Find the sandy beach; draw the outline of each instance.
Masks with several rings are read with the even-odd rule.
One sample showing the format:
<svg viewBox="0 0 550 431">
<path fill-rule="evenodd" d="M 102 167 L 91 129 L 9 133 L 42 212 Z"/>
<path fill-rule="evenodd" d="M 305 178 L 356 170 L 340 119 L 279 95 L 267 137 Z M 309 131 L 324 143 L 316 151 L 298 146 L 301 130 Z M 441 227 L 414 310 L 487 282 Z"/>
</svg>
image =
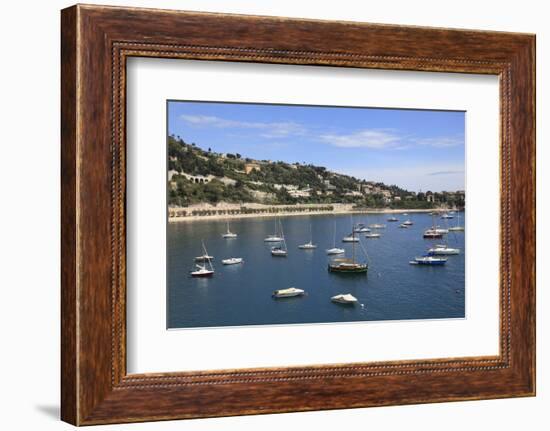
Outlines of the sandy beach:
<svg viewBox="0 0 550 431">
<path fill-rule="evenodd" d="M 274 212 L 252 213 L 222 214 L 200 215 L 187 215 L 183 216 L 171 215 L 177 213 L 177 209 L 170 209 L 168 220 L 170 223 L 179 222 L 191 222 L 202 221 L 223 220 L 268 217 L 280 217 L 299 216 L 322 215 L 363 214 L 392 214 L 415 213 L 427 213 L 435 211 L 443 211 L 448 209 L 443 208 L 425 209 L 400 209 L 378 208 L 359 209 L 353 208 L 353 205 L 341 204 L 333 204 L 334 209 L 330 210 L 318 210 L 313 207 L 303 210 Z M 190 210 L 185 208 L 180 208 L 179 210 Z"/>
</svg>

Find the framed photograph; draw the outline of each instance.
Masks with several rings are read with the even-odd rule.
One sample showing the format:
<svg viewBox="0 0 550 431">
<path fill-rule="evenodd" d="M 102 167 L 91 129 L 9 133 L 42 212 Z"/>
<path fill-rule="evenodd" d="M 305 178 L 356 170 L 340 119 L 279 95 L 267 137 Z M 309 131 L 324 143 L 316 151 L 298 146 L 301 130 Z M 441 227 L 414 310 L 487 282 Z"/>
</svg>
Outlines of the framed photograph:
<svg viewBox="0 0 550 431">
<path fill-rule="evenodd" d="M 62 10 L 62 420 L 83 425 L 528 396 L 535 395 L 535 36 L 522 34 L 80 5 Z"/>
</svg>

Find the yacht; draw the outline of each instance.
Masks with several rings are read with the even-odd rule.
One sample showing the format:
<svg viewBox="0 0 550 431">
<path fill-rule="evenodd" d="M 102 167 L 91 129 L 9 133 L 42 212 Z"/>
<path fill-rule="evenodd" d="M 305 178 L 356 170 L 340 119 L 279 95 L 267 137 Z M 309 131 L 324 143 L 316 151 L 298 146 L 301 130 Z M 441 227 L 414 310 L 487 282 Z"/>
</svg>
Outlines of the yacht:
<svg viewBox="0 0 550 431">
<path fill-rule="evenodd" d="M 229 221 L 227 221 L 227 229 L 226 233 L 222 235 L 223 238 L 228 239 L 232 239 L 237 238 L 237 234 L 230 231 L 229 225 Z"/>
<path fill-rule="evenodd" d="M 447 258 L 435 257 L 436 256 L 426 255 L 427 256 L 417 257 L 408 263 L 415 265 L 429 265 L 436 266 L 443 265 L 447 262 Z"/>
<path fill-rule="evenodd" d="M 227 258 L 229 259 L 224 259 L 222 260 L 222 264 L 227 265 L 239 264 L 244 262 L 243 259 L 244 258 Z"/>
<path fill-rule="evenodd" d="M 305 291 L 301 289 L 293 288 L 295 287 L 289 287 L 291 288 L 275 290 L 272 295 L 273 297 L 278 298 L 283 298 L 301 296 L 305 294 Z"/>
<path fill-rule="evenodd" d="M 332 297 L 331 296 L 331 301 L 336 303 L 343 304 L 349 304 L 354 305 L 358 302 L 357 298 L 350 294 L 339 294 Z"/>
</svg>

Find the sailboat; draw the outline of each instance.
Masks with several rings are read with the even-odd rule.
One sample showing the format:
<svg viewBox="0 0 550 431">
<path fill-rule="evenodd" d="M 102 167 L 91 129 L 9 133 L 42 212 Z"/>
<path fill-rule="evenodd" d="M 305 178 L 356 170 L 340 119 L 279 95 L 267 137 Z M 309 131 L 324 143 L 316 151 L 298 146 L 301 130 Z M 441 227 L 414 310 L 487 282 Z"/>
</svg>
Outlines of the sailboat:
<svg viewBox="0 0 550 431">
<path fill-rule="evenodd" d="M 342 248 L 337 248 L 336 245 L 336 220 L 334 220 L 333 240 L 333 247 L 329 249 L 325 250 L 328 255 L 333 255 L 342 254 L 346 251 Z"/>
<path fill-rule="evenodd" d="M 348 235 L 342 238 L 342 242 L 347 242 L 345 243 L 352 242 L 358 242 L 359 240 L 359 238 L 355 236 L 355 231 L 356 233 L 355 226 L 353 221 L 353 217 L 351 214 L 350 218 L 351 222 L 351 228 L 352 232 Z"/>
<path fill-rule="evenodd" d="M 299 249 L 310 250 L 316 249 L 317 247 L 317 245 L 312 243 L 312 228 L 311 221 L 309 226 L 310 230 L 310 240 L 309 242 L 298 246 Z"/>
<path fill-rule="evenodd" d="M 282 237 L 278 235 L 277 231 L 277 223 L 278 219 L 275 219 L 275 227 L 274 234 L 270 235 L 264 239 L 264 242 L 280 242 L 284 239 Z"/>
<path fill-rule="evenodd" d="M 230 231 L 229 225 L 229 221 L 227 221 L 227 232 L 221 236 L 226 239 L 230 239 L 237 238 L 237 234 Z"/>
<path fill-rule="evenodd" d="M 192 277 L 208 277 L 214 275 L 214 270 L 213 266 L 211 262 L 211 258 L 208 254 L 203 240 L 202 244 L 203 252 L 203 260 L 201 260 L 205 263 L 201 265 L 196 263 L 195 265 L 196 269 L 190 272 Z M 197 260 L 197 258 L 194 259 Z"/>
<path fill-rule="evenodd" d="M 432 215 L 432 227 L 424 231 L 423 237 L 429 239 L 438 239 L 442 238 L 444 233 L 445 234 L 449 232 L 449 230 L 447 229 L 442 229 L 435 225 L 435 216 L 433 212 Z"/>
<path fill-rule="evenodd" d="M 355 247 L 355 243 L 360 241 L 355 241 L 355 234 L 352 232 L 351 236 L 353 237 L 352 244 L 352 258 L 335 258 L 331 260 L 328 264 L 328 269 L 330 272 L 343 273 L 353 274 L 362 273 L 366 274 L 368 269 L 368 263 L 359 263 L 356 259 Z"/>
<path fill-rule="evenodd" d="M 465 230 L 464 226 L 460 226 L 460 212 L 457 212 L 457 222 L 456 226 L 451 227 L 450 226 L 449 231 L 457 231 L 462 232 Z"/>
<path fill-rule="evenodd" d="M 445 238 L 445 243 L 443 244 L 437 244 L 432 247 L 428 250 L 428 255 L 456 255 L 460 254 L 460 249 L 456 248 L 449 247 L 447 238 L 446 240 Z"/>
<path fill-rule="evenodd" d="M 279 223 L 281 235 L 280 244 L 276 246 L 272 247 L 271 252 L 272 256 L 281 257 L 286 257 L 288 253 L 285 239 L 281 222 L 279 219 Z"/>
</svg>

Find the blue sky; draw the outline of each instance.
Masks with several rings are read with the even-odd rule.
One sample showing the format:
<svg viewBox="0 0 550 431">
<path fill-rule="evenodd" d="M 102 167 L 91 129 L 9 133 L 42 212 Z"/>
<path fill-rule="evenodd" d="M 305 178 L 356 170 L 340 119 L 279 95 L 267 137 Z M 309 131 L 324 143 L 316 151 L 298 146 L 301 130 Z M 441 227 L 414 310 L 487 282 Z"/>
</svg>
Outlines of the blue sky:
<svg viewBox="0 0 550 431">
<path fill-rule="evenodd" d="M 372 181 L 380 181 L 416 191 L 465 190 L 465 112 L 360 108 L 322 107 L 290 105 L 246 104 L 203 102 L 190 102 L 170 101 L 168 105 L 168 128 L 170 134 L 179 135 L 187 142 L 219 153 L 240 153 L 243 157 L 305 163 L 324 166 L 333 171 Z"/>
</svg>

